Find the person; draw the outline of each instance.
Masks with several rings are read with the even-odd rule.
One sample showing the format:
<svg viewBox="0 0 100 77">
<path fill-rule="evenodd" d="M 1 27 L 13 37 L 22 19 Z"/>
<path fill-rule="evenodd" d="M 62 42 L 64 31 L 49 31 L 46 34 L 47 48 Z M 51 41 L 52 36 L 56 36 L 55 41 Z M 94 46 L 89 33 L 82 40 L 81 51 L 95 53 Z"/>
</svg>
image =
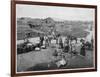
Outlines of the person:
<svg viewBox="0 0 100 77">
<path fill-rule="evenodd" d="M 47 47 L 48 46 L 49 46 L 48 38 L 46 34 L 44 37 L 43 44 L 41 47 L 41 48 L 46 49 Z"/>
<path fill-rule="evenodd" d="M 40 46 L 44 45 L 43 44 L 44 38 L 42 34 L 40 37 Z"/>
<path fill-rule="evenodd" d="M 62 49 L 59 49 L 58 45 L 57 48 L 54 53 L 55 58 L 54 62 L 57 66 L 59 68 L 64 66 L 67 65 L 68 61 L 69 60 L 66 60 L 64 53 L 63 54 Z"/>
<path fill-rule="evenodd" d="M 60 55 L 58 61 L 56 61 L 56 64 L 58 68 L 61 67 L 65 66 L 66 64 L 67 66 L 67 62 L 64 55 L 62 55 L 64 54 Z"/>
<path fill-rule="evenodd" d="M 77 54 L 76 49 L 76 42 L 77 41 L 73 40 L 71 42 L 71 56 L 72 54 L 75 55 Z"/>
<path fill-rule="evenodd" d="M 57 57 L 58 55 L 62 53 L 62 49 L 59 48 L 59 45 L 56 45 L 56 48 L 53 54 L 53 56 Z"/>
<path fill-rule="evenodd" d="M 84 40 L 80 41 L 82 42 L 80 53 L 80 55 L 85 56 L 86 55 L 85 46 L 85 41 Z"/>
<path fill-rule="evenodd" d="M 49 46 L 49 40 L 47 34 L 45 37 L 45 42 L 46 46 Z"/>
<path fill-rule="evenodd" d="M 58 44 L 58 35 L 56 35 L 56 44 Z"/>
<path fill-rule="evenodd" d="M 81 47 L 82 43 L 81 44 L 80 40 L 77 40 L 76 46 L 76 50 L 77 54 L 80 54 Z"/>
<path fill-rule="evenodd" d="M 59 48 L 63 49 L 63 43 L 62 38 L 59 34 L 58 40 Z"/>
<path fill-rule="evenodd" d="M 69 49 L 69 40 L 66 38 L 64 42 L 64 47 L 63 52 L 64 52 L 68 53 Z"/>
<path fill-rule="evenodd" d="M 48 40 L 49 46 L 51 44 L 52 36 L 53 35 L 48 35 Z"/>
</svg>

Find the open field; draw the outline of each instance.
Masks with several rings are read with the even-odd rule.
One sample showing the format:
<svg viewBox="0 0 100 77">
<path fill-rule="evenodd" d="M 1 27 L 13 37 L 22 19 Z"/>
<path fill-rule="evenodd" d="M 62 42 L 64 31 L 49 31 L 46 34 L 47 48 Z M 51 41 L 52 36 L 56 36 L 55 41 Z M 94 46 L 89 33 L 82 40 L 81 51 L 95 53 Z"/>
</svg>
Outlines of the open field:
<svg viewBox="0 0 100 77">
<path fill-rule="evenodd" d="M 93 67 L 93 51 L 86 50 L 86 56 L 84 57 L 80 55 L 76 55 L 71 57 L 71 55 L 67 53 L 65 53 L 66 59 L 67 60 L 69 60 L 67 65 L 63 66 L 65 67 L 58 68 L 56 64 L 53 62 L 55 59 L 55 57 L 53 55 L 55 48 L 55 44 L 51 44 L 47 49 L 42 49 L 39 51 L 31 51 L 26 53 L 20 54 L 17 55 L 17 71 L 33 71 L 46 70 L 59 69 L 63 68 L 64 70 L 64 68 L 68 69 L 77 68 L 86 68 Z M 80 52 L 79 50 L 78 52 Z"/>
</svg>

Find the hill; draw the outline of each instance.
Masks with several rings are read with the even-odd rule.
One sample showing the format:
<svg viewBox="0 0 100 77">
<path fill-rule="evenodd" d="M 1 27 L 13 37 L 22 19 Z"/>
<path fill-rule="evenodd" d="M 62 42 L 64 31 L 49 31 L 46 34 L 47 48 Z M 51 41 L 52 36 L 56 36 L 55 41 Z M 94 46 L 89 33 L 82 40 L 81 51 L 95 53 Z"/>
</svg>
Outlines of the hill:
<svg viewBox="0 0 100 77">
<path fill-rule="evenodd" d="M 92 29 L 93 22 L 91 21 L 70 21 L 66 20 L 65 22 L 65 20 L 61 21 L 57 21 L 57 18 L 56 20 L 50 17 L 44 19 L 34 18 L 23 17 L 21 18 L 17 18 L 17 40 L 23 39 L 24 38 L 26 33 L 31 33 L 31 37 L 37 37 L 39 33 L 40 34 L 51 34 L 51 32 L 55 30 L 57 34 L 58 33 L 59 33 L 64 36 L 68 35 L 72 35 L 78 37 L 85 37 L 90 33 L 85 29 L 92 30 Z M 58 20 L 60 20 L 59 18 Z"/>
</svg>

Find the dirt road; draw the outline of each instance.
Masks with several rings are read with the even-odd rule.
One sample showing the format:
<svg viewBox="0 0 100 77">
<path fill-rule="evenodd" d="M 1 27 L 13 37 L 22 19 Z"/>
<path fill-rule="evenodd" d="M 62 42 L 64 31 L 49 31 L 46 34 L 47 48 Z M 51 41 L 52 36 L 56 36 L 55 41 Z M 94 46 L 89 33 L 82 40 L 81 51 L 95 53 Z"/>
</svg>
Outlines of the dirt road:
<svg viewBox="0 0 100 77">
<path fill-rule="evenodd" d="M 43 70 L 41 69 L 45 70 L 50 69 L 52 68 L 48 68 L 48 63 L 50 63 L 54 60 L 53 57 L 55 56 L 52 55 L 55 49 L 54 44 L 51 45 L 51 46 L 46 49 L 41 49 L 41 51 L 31 51 L 27 53 L 19 54 L 17 56 L 17 71 L 24 71 L 30 68 L 36 67 L 35 68 L 42 67 L 44 68 L 40 69 L 42 68 L 36 69 L 39 70 Z M 71 57 L 69 61 L 67 66 L 63 67 L 64 68 L 70 69 L 73 68 L 82 68 L 93 67 L 93 52 L 91 51 L 86 51 L 86 57 L 84 57 L 80 55 L 78 55 Z M 51 66 L 55 66 L 55 64 L 51 64 Z M 30 69 L 33 71 L 36 71 L 34 69 Z M 39 65 L 37 67 L 34 66 Z M 45 64 L 45 68 L 44 66 Z"/>
</svg>

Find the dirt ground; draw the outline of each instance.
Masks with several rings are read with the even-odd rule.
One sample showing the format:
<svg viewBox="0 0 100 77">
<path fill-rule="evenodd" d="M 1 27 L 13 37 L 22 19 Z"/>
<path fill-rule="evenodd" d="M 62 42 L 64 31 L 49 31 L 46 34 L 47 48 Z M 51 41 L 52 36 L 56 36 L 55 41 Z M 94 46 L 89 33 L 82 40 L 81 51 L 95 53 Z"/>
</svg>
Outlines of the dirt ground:
<svg viewBox="0 0 100 77">
<path fill-rule="evenodd" d="M 53 60 L 54 62 L 54 56 L 51 54 L 53 54 L 55 49 L 55 45 L 53 44 L 46 49 L 41 49 L 41 51 L 31 51 L 26 53 L 20 54 L 17 55 L 17 70 L 18 72 L 27 71 L 25 70 L 29 71 L 46 70 L 57 69 L 61 69 L 61 68 L 57 68 L 56 64 L 52 63 Z M 67 68 L 66 69 L 78 68 L 82 68 L 93 67 L 93 51 L 86 50 L 86 56 L 84 57 L 80 55 L 76 55 L 71 57 L 70 56 L 68 57 L 68 55 L 70 55 L 65 53 L 65 54 L 67 57 L 65 58 L 69 58 L 68 64 L 64 67 L 62 67 L 63 69 Z M 48 64 L 50 64 L 50 66 L 48 69 Z"/>
</svg>

